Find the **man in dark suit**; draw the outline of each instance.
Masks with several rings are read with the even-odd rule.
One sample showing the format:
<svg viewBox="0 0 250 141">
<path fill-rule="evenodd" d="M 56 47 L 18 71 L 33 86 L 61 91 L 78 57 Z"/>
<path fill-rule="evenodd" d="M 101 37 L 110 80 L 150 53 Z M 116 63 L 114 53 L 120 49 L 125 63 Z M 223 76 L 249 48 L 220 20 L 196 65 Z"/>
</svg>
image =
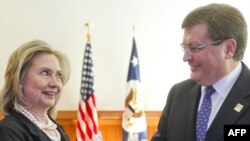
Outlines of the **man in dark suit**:
<svg viewBox="0 0 250 141">
<path fill-rule="evenodd" d="M 195 9 L 186 16 L 182 24 L 182 28 L 184 32 L 183 40 L 181 45 L 184 52 L 183 61 L 187 62 L 190 67 L 191 73 L 191 79 L 189 79 L 174 85 L 171 89 L 168 96 L 167 102 L 160 119 L 157 131 L 150 141 L 224 141 L 224 125 L 235 125 L 246 124 L 250 125 L 250 72 L 247 66 L 242 62 L 247 42 L 247 25 L 243 16 L 239 10 L 229 5 L 223 4 L 209 4 Z M 210 94 L 205 93 L 207 86 L 213 89 Z"/>
</svg>

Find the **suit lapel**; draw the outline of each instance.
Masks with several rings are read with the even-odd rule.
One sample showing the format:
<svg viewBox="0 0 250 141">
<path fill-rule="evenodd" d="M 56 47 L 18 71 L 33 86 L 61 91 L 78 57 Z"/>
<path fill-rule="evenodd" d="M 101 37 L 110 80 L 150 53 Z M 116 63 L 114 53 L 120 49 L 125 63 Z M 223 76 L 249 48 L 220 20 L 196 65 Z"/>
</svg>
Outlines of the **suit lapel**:
<svg viewBox="0 0 250 141">
<path fill-rule="evenodd" d="M 250 74 L 248 69 L 243 63 L 243 68 L 241 73 L 238 79 L 235 83 L 228 95 L 217 114 L 210 127 L 208 130 L 206 140 L 218 140 L 223 137 L 224 133 L 224 125 L 229 124 L 237 124 L 237 119 L 239 119 L 245 111 L 245 110 L 249 108 L 249 102 L 246 98 L 250 96 L 250 86 L 246 86 L 250 84 Z"/>
<path fill-rule="evenodd" d="M 200 96 L 200 86 L 195 82 L 191 80 L 186 80 L 178 85 L 178 84 L 173 87 L 170 91 L 168 98 L 167 105 L 164 110 L 163 113 L 166 118 L 161 118 L 160 123 L 159 121 L 159 126 L 162 126 L 162 129 L 165 130 L 163 126 L 167 126 L 167 131 L 169 140 L 183 141 L 185 140 L 190 141 L 194 141 L 195 139 L 196 114 L 198 105 L 198 100 Z M 170 109 L 166 109 L 166 107 L 168 108 Z"/>
<path fill-rule="evenodd" d="M 23 115 L 21 113 L 17 112 L 14 110 L 13 109 L 12 113 L 15 117 L 19 119 L 19 120 L 22 124 L 22 126 L 24 126 L 27 130 L 28 134 L 29 132 L 30 134 L 34 140 L 39 141 L 51 141 L 47 135 L 34 124 L 28 119 Z"/>
<path fill-rule="evenodd" d="M 187 111 L 189 110 L 185 111 L 189 113 L 186 114 L 191 116 L 189 117 L 188 115 L 187 118 L 184 122 L 190 122 L 191 124 L 190 123 L 190 127 L 188 130 L 187 127 L 185 127 L 188 132 L 189 132 L 188 135 L 191 139 L 189 140 L 196 140 L 196 131 L 195 133 L 196 127 L 196 121 L 197 111 L 199 103 L 199 101 L 201 94 L 201 87 L 199 85 L 195 84 L 195 85 L 190 91 L 190 95 L 189 93 L 186 101 L 187 105 L 191 104 L 190 107 L 191 107 L 191 111 Z"/>
</svg>

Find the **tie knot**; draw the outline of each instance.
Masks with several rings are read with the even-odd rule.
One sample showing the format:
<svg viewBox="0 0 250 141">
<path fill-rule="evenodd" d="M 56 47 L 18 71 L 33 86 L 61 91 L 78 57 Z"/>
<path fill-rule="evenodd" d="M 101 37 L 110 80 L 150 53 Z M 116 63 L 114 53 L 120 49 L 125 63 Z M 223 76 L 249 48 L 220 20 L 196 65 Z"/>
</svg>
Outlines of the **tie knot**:
<svg viewBox="0 0 250 141">
<path fill-rule="evenodd" d="M 210 96 L 211 96 L 211 93 L 212 95 L 215 91 L 215 88 L 214 90 L 213 86 L 209 86 L 205 88 L 205 95 Z"/>
</svg>

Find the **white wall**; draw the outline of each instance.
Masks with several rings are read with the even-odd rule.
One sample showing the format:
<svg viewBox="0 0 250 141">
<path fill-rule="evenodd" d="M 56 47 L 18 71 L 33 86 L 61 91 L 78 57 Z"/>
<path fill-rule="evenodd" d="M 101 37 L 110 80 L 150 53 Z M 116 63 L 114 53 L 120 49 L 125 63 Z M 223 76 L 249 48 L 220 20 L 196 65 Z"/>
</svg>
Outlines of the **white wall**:
<svg viewBox="0 0 250 141">
<path fill-rule="evenodd" d="M 221 0 L 191 0 L 187 1 L 179 0 L 42 0 L 38 1 L 30 0 L 0 0 L 0 87 L 2 87 L 7 60 L 11 53 L 21 44 L 36 38 L 41 39 L 46 41 L 69 56 L 71 62 L 72 68 L 71 78 L 66 86 L 59 104 L 59 109 L 64 110 L 76 110 L 78 104 L 80 87 L 81 71 L 84 47 L 86 42 L 85 35 L 87 31 L 84 26 L 85 22 L 91 22 L 96 26 L 91 29 L 92 37 L 93 57 L 95 69 L 95 83 L 97 107 L 100 110 L 122 110 L 124 106 L 124 102 L 126 95 L 126 81 L 128 66 L 132 45 L 132 26 L 136 25 L 136 39 L 140 62 L 142 89 L 142 99 L 145 104 L 146 110 L 161 110 L 165 104 L 167 95 L 169 90 L 173 84 L 182 80 L 189 78 L 189 73 L 188 65 L 182 62 L 182 52 L 179 46 L 182 40 L 182 31 L 180 27 L 183 18 L 189 11 L 198 6 L 212 2 L 224 2 Z M 250 26 L 250 15 L 247 15 L 249 7 L 246 0 L 223 0 L 227 3 L 239 8 L 243 13 Z M 244 61 L 250 67 L 250 48 L 247 49 Z"/>
</svg>

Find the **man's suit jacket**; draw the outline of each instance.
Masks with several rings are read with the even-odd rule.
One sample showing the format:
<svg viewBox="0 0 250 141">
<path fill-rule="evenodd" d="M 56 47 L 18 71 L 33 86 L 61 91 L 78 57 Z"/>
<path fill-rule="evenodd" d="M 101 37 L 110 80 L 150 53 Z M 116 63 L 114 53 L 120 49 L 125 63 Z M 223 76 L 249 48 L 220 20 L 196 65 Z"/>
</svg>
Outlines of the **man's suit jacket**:
<svg viewBox="0 0 250 141">
<path fill-rule="evenodd" d="M 153 137 L 152 141 L 196 141 L 196 119 L 198 106 L 201 93 L 201 86 L 196 83 L 196 82 L 189 79 L 175 85 L 171 89 L 169 93 L 167 102 L 165 107 L 160 118 L 158 126 L 158 130 Z M 205 141 L 223 141 L 224 135 L 224 125 L 237 124 L 246 124 L 250 125 L 250 72 L 246 65 L 242 62 L 242 71 L 239 76 L 229 93 L 210 126 L 207 132 Z M 238 104 L 244 105 L 243 106 L 239 113 L 233 108 Z"/>
<path fill-rule="evenodd" d="M 1 122 L 0 120 L 0 141 L 51 141 L 51 139 L 40 129 L 22 114 L 14 110 L 12 110 L 11 114 L 6 116 L 5 117 Z M 64 132 L 62 128 L 58 125 L 57 124 L 57 129 L 59 132 L 61 136 L 61 141 L 69 141 L 69 140 L 67 136 Z"/>
</svg>

